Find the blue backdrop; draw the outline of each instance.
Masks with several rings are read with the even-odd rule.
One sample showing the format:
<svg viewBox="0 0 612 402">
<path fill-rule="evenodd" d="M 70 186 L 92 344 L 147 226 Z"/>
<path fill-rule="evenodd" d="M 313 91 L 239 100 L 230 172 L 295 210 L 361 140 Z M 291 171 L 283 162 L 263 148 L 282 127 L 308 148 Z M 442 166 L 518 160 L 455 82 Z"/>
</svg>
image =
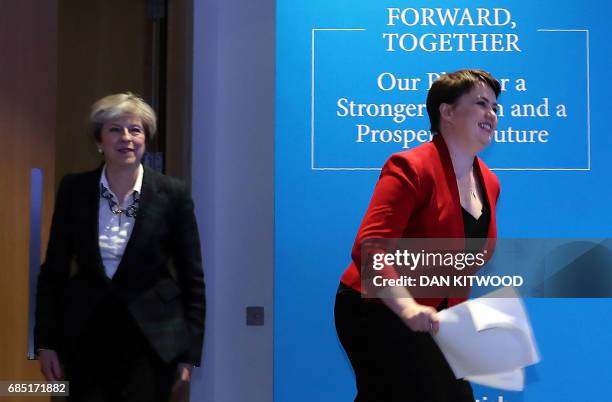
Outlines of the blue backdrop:
<svg viewBox="0 0 612 402">
<path fill-rule="evenodd" d="M 428 139 L 428 117 L 422 110 L 430 78 L 441 72 L 473 67 L 491 71 L 506 87 L 499 99 L 502 108 L 496 140 L 481 156 L 495 170 L 503 186 L 497 213 L 499 237 L 610 237 L 612 230 L 611 192 L 609 182 L 612 142 L 607 126 L 612 49 L 608 28 L 612 7 L 607 1 L 495 1 L 461 1 L 277 0 L 277 56 L 275 238 L 275 402 L 326 401 L 349 401 L 354 393 L 352 371 L 337 340 L 333 324 L 333 301 L 339 278 L 349 261 L 352 243 L 384 160 L 392 153 L 411 148 Z M 531 299 L 526 301 L 542 356 L 541 363 L 527 371 L 528 388 L 520 394 L 475 386 L 476 398 L 490 401 L 569 401 L 606 400 L 612 391 L 609 375 L 611 322 L 605 318 L 612 304 L 608 299 Z M 384 108 L 398 105 L 408 111 L 391 117 Z M 455 7 L 459 10 L 453 25 L 451 20 Z"/>
</svg>

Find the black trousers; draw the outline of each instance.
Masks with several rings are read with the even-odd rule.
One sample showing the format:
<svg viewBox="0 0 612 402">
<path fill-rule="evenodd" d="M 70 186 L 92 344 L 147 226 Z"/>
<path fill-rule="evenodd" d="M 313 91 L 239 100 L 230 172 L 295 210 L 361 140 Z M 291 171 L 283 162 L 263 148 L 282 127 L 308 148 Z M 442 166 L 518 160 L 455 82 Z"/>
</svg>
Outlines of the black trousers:
<svg viewBox="0 0 612 402">
<path fill-rule="evenodd" d="M 385 304 L 364 300 L 358 292 L 341 284 L 336 296 L 335 311 L 335 321 L 338 337 L 346 352 L 353 368 L 355 375 L 357 390 L 356 402 L 474 402 L 474 397 L 470 384 L 462 380 L 457 380 L 437 345 L 429 333 L 412 332 Z"/>
<path fill-rule="evenodd" d="M 110 291 L 90 320 L 79 339 L 65 359 L 66 380 L 70 381 L 70 402 L 167 402 L 176 376 L 176 365 L 163 362 L 149 345 L 147 341 L 121 301 Z"/>
</svg>

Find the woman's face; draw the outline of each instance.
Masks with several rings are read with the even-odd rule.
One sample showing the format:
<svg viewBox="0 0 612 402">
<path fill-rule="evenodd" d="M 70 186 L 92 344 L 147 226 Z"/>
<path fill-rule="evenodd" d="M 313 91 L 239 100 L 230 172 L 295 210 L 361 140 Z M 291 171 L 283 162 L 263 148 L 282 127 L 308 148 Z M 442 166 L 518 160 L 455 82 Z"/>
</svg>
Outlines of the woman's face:
<svg viewBox="0 0 612 402">
<path fill-rule="evenodd" d="M 106 122 L 103 126 L 101 132 L 101 140 L 97 146 L 102 150 L 107 165 L 115 167 L 123 167 L 137 165 L 139 164 L 144 154 L 146 137 L 144 127 L 140 118 L 133 115 L 127 114 Z"/>
<path fill-rule="evenodd" d="M 497 104 L 495 94 L 491 88 L 483 82 L 478 82 L 471 91 L 461 96 L 452 106 L 448 118 L 448 122 L 457 138 L 471 148 L 477 151 L 481 150 L 490 143 L 497 125 Z"/>
</svg>

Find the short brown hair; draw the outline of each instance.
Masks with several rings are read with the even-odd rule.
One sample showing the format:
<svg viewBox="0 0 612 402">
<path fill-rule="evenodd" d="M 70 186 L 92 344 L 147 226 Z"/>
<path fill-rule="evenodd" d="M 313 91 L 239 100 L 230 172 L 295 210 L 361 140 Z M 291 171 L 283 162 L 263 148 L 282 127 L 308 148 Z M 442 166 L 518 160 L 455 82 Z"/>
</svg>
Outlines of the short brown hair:
<svg viewBox="0 0 612 402">
<path fill-rule="evenodd" d="M 157 126 L 156 115 L 151 106 L 138 96 L 129 92 L 115 94 L 109 95 L 100 99 L 93 104 L 89 119 L 90 127 L 97 142 L 101 142 L 101 132 L 103 125 L 107 122 L 128 114 L 133 115 L 141 119 L 144 127 L 146 139 L 149 140 L 153 138 L 156 132 Z"/>
<path fill-rule="evenodd" d="M 497 99 L 501 91 L 501 84 L 491 74 L 483 70 L 477 69 L 465 69 L 443 75 L 434 81 L 428 93 L 426 104 L 430 122 L 430 129 L 432 133 L 439 133 L 440 115 L 439 107 L 443 103 L 452 104 L 459 98 L 473 89 L 477 83 L 482 82 L 489 86 L 495 94 Z"/>
</svg>

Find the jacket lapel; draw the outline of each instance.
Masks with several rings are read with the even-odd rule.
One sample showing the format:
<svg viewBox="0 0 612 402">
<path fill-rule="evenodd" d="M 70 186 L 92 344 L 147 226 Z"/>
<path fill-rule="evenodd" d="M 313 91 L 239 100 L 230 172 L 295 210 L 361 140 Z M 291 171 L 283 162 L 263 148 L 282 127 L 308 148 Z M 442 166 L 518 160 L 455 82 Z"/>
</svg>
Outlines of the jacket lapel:
<svg viewBox="0 0 612 402">
<path fill-rule="evenodd" d="M 82 219 L 83 224 L 79 225 L 84 230 L 82 238 L 84 250 L 83 255 L 88 261 L 87 266 L 90 266 L 105 279 L 106 277 L 99 247 L 99 205 L 100 196 L 99 183 L 103 165 L 102 164 L 99 168 L 91 172 L 91 176 L 87 181 L 86 186 L 83 190 L 82 201 L 77 205 L 81 212 L 78 216 Z"/>
<path fill-rule="evenodd" d="M 474 165 L 485 195 L 488 205 L 490 213 L 490 222 L 488 232 L 488 238 L 496 238 L 496 199 L 497 195 L 495 193 L 493 184 L 489 175 L 490 174 L 484 166 L 484 164 L 480 158 L 476 157 L 475 160 Z"/>
<path fill-rule="evenodd" d="M 126 271 L 135 264 L 141 249 L 150 243 L 149 239 L 154 230 L 154 224 L 158 200 L 158 189 L 153 171 L 145 167 L 140 197 L 139 206 L 133 229 L 116 272 L 113 277 L 113 281 L 117 281 L 126 275 Z"/>
<path fill-rule="evenodd" d="M 446 212 L 444 219 L 450 227 L 444 229 L 445 233 L 451 233 L 450 237 L 459 238 L 464 237 L 464 225 L 458 188 L 451 157 L 443 137 L 440 133 L 434 136 L 433 141 L 439 156 L 440 163 L 438 167 L 441 170 L 437 173 L 446 179 L 435 185 L 447 186 L 444 190 L 447 195 L 441 199 L 445 202 L 443 207 Z"/>
</svg>

